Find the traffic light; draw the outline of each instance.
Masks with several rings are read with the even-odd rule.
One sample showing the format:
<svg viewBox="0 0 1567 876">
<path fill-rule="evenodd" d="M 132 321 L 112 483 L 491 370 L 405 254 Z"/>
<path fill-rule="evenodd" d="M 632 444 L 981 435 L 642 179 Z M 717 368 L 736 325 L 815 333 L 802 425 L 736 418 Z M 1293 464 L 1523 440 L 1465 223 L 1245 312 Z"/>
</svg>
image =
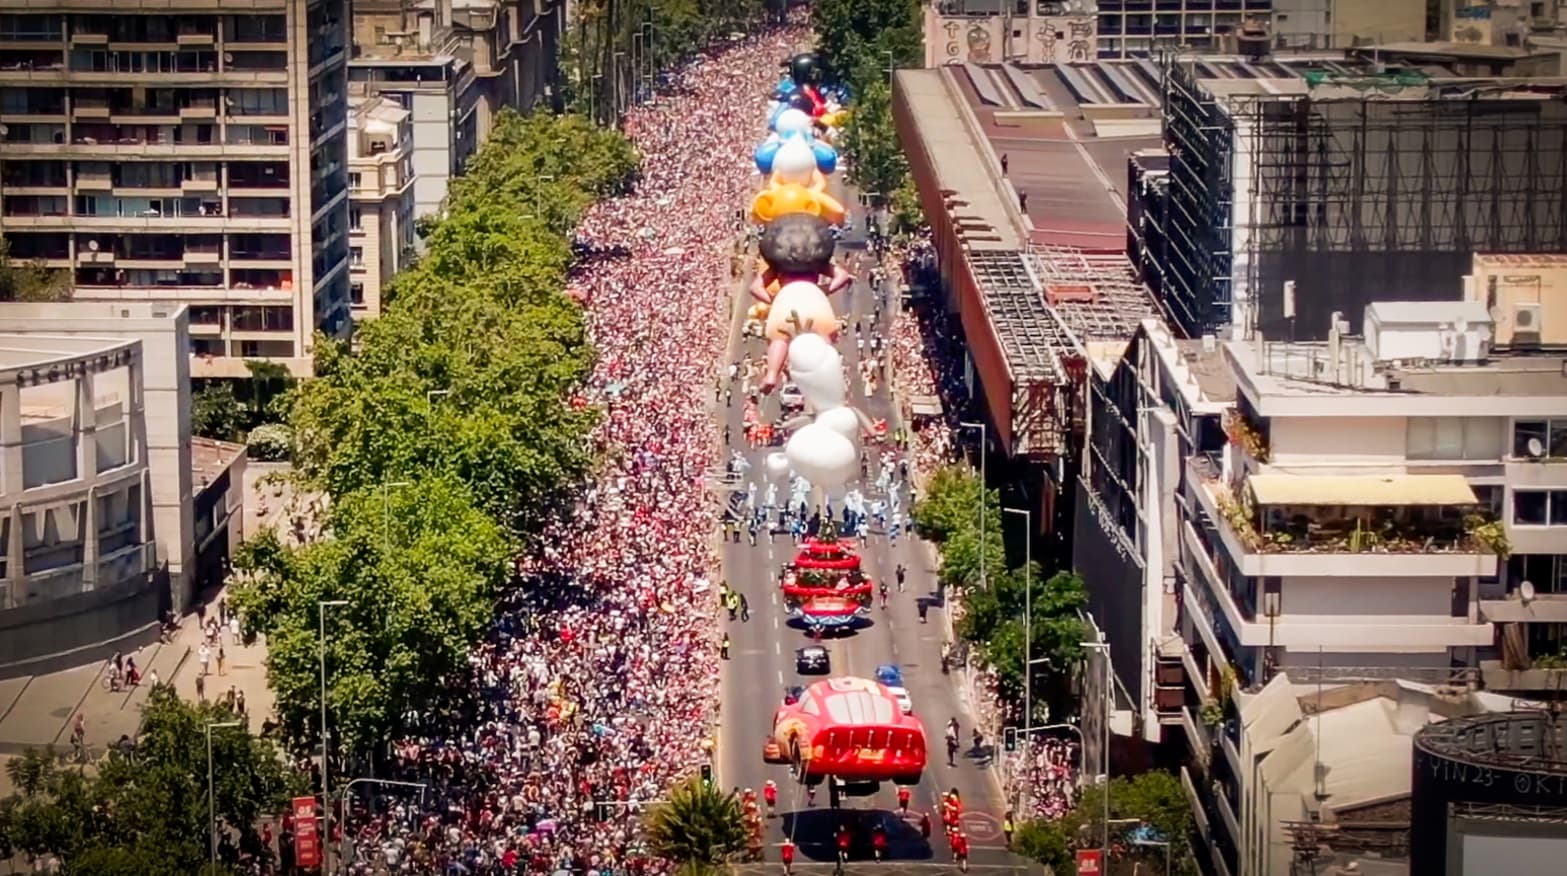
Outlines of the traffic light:
<svg viewBox="0 0 1567 876">
<path fill-rule="evenodd" d="M 1017 750 L 1017 728 L 1008 726 L 1003 729 L 1003 738 L 1004 750 L 1009 753 Z"/>
<path fill-rule="evenodd" d="M 701 776 L 703 784 L 706 788 L 711 789 L 714 785 L 713 772 L 711 764 L 703 764 L 701 767 Z"/>
</svg>

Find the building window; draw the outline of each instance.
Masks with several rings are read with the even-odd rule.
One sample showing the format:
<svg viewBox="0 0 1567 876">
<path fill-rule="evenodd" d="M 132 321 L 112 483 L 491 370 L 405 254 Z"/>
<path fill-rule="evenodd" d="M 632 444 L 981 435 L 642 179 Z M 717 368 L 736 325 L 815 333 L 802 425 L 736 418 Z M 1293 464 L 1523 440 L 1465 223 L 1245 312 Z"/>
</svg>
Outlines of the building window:
<svg viewBox="0 0 1567 876">
<path fill-rule="evenodd" d="M 1513 456 L 1520 458 L 1536 458 L 1541 456 L 1557 458 L 1567 457 L 1567 417 L 1558 419 L 1518 420 L 1513 423 Z"/>
<path fill-rule="evenodd" d="M 1494 419 L 1469 417 L 1418 417 L 1408 419 L 1406 450 L 1407 458 L 1417 460 L 1457 460 L 1500 459 L 1502 452 L 1500 423 Z"/>
<path fill-rule="evenodd" d="M 360 208 L 355 207 L 350 209 L 350 226 L 351 230 L 357 231 L 362 229 L 362 213 Z"/>
<path fill-rule="evenodd" d="M 361 282 L 352 282 L 350 285 L 350 300 L 353 305 L 362 305 L 365 303 L 364 298 L 364 284 Z"/>
<path fill-rule="evenodd" d="M 357 172 L 351 172 L 349 175 L 349 182 L 351 188 L 361 188 L 361 174 Z"/>
<path fill-rule="evenodd" d="M 1513 521 L 1515 525 L 1526 526 L 1567 526 L 1567 490 L 1514 490 L 1513 495 Z"/>
<path fill-rule="evenodd" d="M 359 268 L 364 267 L 363 249 L 360 247 L 350 247 L 350 262 L 352 267 Z"/>
</svg>

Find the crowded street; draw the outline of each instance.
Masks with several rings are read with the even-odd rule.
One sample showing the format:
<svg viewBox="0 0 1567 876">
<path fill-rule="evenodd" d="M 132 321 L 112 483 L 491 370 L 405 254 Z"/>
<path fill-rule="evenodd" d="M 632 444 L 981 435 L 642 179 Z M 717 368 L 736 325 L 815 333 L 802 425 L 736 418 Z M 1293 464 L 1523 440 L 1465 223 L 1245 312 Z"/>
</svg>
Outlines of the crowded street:
<svg viewBox="0 0 1567 876">
<path fill-rule="evenodd" d="M 765 767 L 761 750 L 771 715 L 794 678 L 794 649 L 808 642 L 777 603 L 776 571 L 808 524 L 786 477 L 764 478 L 766 450 L 746 426 L 743 411 L 778 426 L 780 395 L 758 393 L 761 345 L 742 338 L 749 267 L 738 256 L 747 229 L 736 219 L 756 185 L 748 157 L 756 131 L 730 119 L 762 119 L 778 61 L 807 42 L 805 30 L 796 27 L 735 43 L 677 73 L 665 95 L 629 112 L 625 127 L 643 154 L 642 176 L 633 193 L 593 207 L 576 233 L 579 267 L 570 292 L 586 306 L 599 361 L 579 402 L 605 411 L 594 440 L 603 466 L 569 520 L 560 521 L 519 564 L 519 586 L 507 596 L 491 637 L 472 657 L 473 704 L 466 714 L 420 714 L 418 734 L 395 742 L 396 778 L 428 785 L 421 809 L 415 796 L 387 795 L 351 814 L 346 856 L 355 872 L 656 872 L 666 868 L 639 844 L 640 818 L 674 781 L 709 765 L 724 787 L 758 789 L 768 778 L 778 783 L 780 818 L 771 819 L 761 860 L 772 863 L 786 838 L 800 848 L 802 866 L 829 859 L 834 827 L 826 792 L 811 795 L 781 767 Z M 888 852 L 891 860 L 957 868 L 939 828 L 927 842 L 917 824 L 955 788 L 965 803 L 960 826 L 978 867 L 1026 870 L 1004 848 L 1001 788 L 993 770 L 994 740 L 972 738 L 974 719 L 940 664 L 951 621 L 933 583 L 934 556 L 910 534 L 918 447 L 929 461 L 951 449 L 904 431 L 890 391 L 898 281 L 872 263 L 861 228 L 845 233 L 839 257 L 858 278 L 838 299 L 851 330 L 840 338 L 857 405 L 878 422 L 882 437 L 862 454 L 861 526 L 866 572 L 895 591 L 864 627 L 828 641 L 835 674 L 869 676 L 879 664 L 897 664 L 930 741 L 930 760 Z M 886 813 L 897 806 L 889 783 L 874 797 L 844 797 L 844 807 Z M 961 729 L 963 745 L 949 765 L 938 737 L 950 720 Z M 718 598 L 731 587 L 746 600 L 730 621 Z"/>
</svg>

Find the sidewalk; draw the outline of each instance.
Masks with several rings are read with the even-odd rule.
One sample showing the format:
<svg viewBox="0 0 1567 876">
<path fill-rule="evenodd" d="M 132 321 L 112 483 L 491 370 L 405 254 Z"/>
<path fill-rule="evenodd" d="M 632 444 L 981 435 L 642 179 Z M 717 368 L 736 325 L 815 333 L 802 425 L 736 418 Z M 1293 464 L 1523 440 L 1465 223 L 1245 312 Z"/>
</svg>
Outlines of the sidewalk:
<svg viewBox="0 0 1567 876">
<path fill-rule="evenodd" d="M 4 762 L 30 748 L 70 749 L 70 727 L 77 714 L 83 715 L 88 749 L 96 755 L 124 735 L 134 736 L 140 724 L 140 707 L 147 697 L 150 685 L 111 691 L 104 685 L 109 664 L 106 660 L 45 675 L 0 680 L 0 799 L 15 792 L 3 770 Z M 200 595 L 194 611 L 181 619 L 178 632 L 169 643 L 154 643 L 124 655 L 133 660 L 145 679 L 155 672 L 162 683 L 171 684 L 182 697 L 195 701 L 204 619 L 215 614 L 230 585 Z M 243 693 L 250 726 L 256 731 L 272 714 L 276 699 L 266 680 L 264 636 L 249 646 L 236 642 L 225 629 L 220 639 L 225 655 L 224 673 L 219 675 L 214 646 L 204 687 L 207 699 L 221 698 L 231 687 Z M 295 498 L 288 486 L 276 488 L 255 483 L 263 476 L 287 467 L 257 464 L 247 474 L 245 486 L 247 537 L 268 527 L 277 530 L 287 544 L 293 544 Z M 316 528 L 307 522 L 307 532 Z"/>
</svg>

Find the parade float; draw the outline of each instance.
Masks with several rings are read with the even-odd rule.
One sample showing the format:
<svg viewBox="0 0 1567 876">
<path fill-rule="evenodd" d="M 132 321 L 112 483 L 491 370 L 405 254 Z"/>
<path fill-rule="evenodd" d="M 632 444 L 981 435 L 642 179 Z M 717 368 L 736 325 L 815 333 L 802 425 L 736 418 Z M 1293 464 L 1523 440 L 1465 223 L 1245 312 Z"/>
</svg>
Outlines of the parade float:
<svg viewBox="0 0 1567 876">
<path fill-rule="evenodd" d="M 924 725 L 913 715 L 904 713 L 897 698 L 881 683 L 866 678 L 836 677 L 811 684 L 795 702 L 781 706 L 774 715 L 772 734 L 763 748 L 766 762 L 790 764 L 801 781 L 813 785 L 829 777 L 853 785 L 877 784 L 887 780 L 903 785 L 917 785 L 927 762 Z"/>
</svg>

